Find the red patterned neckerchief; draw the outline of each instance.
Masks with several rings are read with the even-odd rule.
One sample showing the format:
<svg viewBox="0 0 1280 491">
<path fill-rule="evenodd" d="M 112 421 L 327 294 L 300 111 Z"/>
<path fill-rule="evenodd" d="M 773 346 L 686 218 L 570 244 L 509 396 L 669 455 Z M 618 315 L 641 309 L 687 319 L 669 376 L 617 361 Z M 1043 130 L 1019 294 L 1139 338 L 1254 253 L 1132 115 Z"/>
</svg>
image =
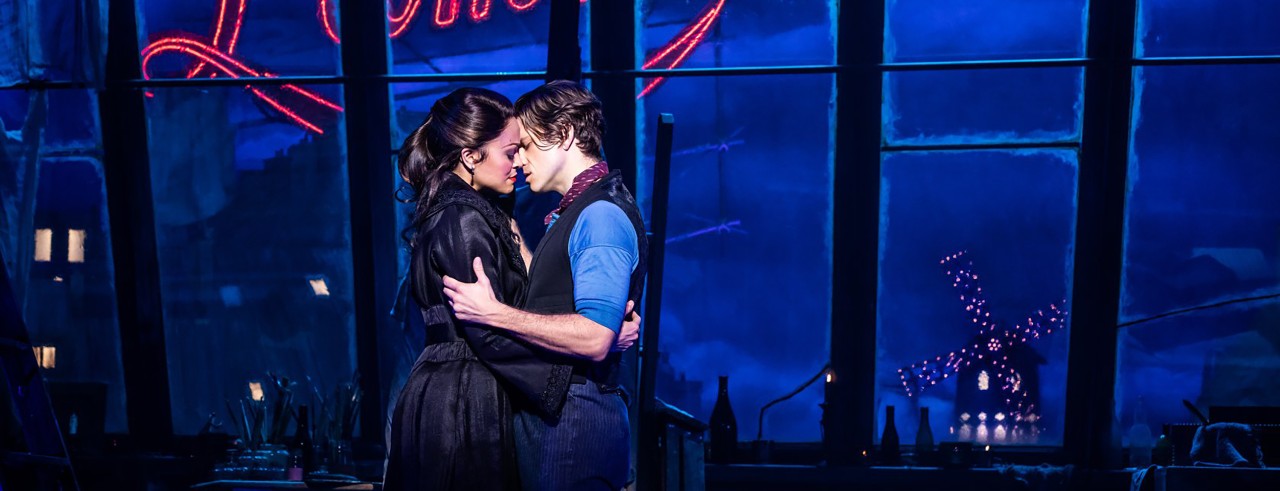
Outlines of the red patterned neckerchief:
<svg viewBox="0 0 1280 491">
<path fill-rule="evenodd" d="M 606 162 L 601 161 L 585 170 L 575 177 L 568 192 L 563 196 L 557 208 L 545 216 L 544 221 L 544 225 L 550 225 L 554 217 L 561 213 L 588 188 L 604 177 L 610 172 Z"/>
</svg>

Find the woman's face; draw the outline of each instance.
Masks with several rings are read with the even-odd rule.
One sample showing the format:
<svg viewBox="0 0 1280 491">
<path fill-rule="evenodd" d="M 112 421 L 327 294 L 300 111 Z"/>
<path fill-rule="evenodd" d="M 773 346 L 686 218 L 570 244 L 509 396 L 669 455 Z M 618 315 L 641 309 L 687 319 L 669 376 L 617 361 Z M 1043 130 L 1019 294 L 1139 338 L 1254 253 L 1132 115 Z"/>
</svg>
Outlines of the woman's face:
<svg viewBox="0 0 1280 491">
<path fill-rule="evenodd" d="M 510 118 L 501 134 L 496 138 L 488 142 L 481 148 L 482 152 L 464 152 L 464 165 L 472 165 L 470 159 L 478 158 L 481 153 L 486 157 L 474 164 L 474 174 L 473 187 L 478 190 L 487 189 L 494 191 L 500 194 L 507 194 L 513 192 L 516 179 L 516 171 L 514 165 L 515 157 L 518 151 L 520 139 L 519 127 L 515 118 Z"/>
</svg>

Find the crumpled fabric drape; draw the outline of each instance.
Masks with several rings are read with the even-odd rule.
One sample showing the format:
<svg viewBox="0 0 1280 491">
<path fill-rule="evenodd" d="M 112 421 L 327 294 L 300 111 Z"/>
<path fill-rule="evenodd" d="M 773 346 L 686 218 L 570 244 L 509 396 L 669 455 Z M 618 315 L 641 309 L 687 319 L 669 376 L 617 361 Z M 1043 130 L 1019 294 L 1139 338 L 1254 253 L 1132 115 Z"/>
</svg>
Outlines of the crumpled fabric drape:
<svg viewBox="0 0 1280 491">
<path fill-rule="evenodd" d="M 107 45 L 107 18 L 108 0 L 0 0 L 0 88 L 31 82 L 79 82 L 100 86 L 103 79 Z"/>
</svg>

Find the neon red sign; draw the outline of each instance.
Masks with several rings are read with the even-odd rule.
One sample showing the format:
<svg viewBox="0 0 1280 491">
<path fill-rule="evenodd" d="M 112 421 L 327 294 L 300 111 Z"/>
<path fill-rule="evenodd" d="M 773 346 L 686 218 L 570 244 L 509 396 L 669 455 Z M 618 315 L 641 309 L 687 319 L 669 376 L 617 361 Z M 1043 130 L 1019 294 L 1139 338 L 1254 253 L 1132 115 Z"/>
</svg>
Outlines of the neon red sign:
<svg viewBox="0 0 1280 491">
<path fill-rule="evenodd" d="M 696 21 L 683 29 L 670 41 L 653 55 L 642 65 L 642 69 L 650 69 L 660 65 L 667 69 L 672 69 L 681 65 L 692 51 L 702 43 L 711 27 L 720 16 L 725 0 L 713 0 L 697 17 Z M 662 83 L 665 77 L 657 77 L 652 79 L 638 95 L 637 99 L 644 97 Z"/>
<path fill-rule="evenodd" d="M 184 34 L 164 37 L 153 41 L 143 48 L 141 65 L 144 79 L 150 79 L 150 62 L 154 56 L 167 53 L 184 54 L 194 59 L 184 78 L 227 76 L 233 78 L 260 77 L 274 78 L 276 74 L 255 68 L 235 57 L 239 37 L 248 0 L 220 0 L 213 35 L 207 41 L 197 36 Z M 324 134 L 322 126 L 333 119 L 343 110 L 341 106 L 317 93 L 291 84 L 257 87 L 246 85 L 246 89 L 300 127 L 318 134 Z M 643 64 L 644 69 L 658 67 L 672 69 L 681 65 L 692 51 L 703 42 L 711 26 L 717 21 L 726 0 L 711 0 L 710 4 L 699 14 L 694 22 L 682 30 Z M 406 0 L 398 6 L 388 4 L 389 37 L 393 39 L 403 36 L 421 12 L 424 0 Z M 437 28 L 449 28 L 456 23 L 461 14 L 463 0 L 435 0 L 431 20 Z M 317 16 L 326 35 L 337 45 L 341 41 L 336 29 L 334 0 L 317 0 Z M 491 17 L 493 0 L 468 0 L 467 14 L 472 22 L 481 23 Z M 533 8 L 542 0 L 504 0 L 509 8 L 519 14 Z M 650 80 L 637 98 L 650 94 L 666 77 L 657 77 Z"/>
</svg>

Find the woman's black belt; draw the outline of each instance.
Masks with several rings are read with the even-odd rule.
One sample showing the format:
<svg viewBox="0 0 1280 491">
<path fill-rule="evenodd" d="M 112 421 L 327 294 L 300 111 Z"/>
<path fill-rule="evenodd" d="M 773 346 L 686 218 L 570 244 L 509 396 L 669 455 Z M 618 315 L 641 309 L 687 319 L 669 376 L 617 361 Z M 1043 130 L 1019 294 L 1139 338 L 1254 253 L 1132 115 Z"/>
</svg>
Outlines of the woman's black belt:
<svg viewBox="0 0 1280 491">
<path fill-rule="evenodd" d="M 471 360 L 478 360 L 465 341 L 452 341 L 439 343 L 429 344 L 425 347 L 418 360 L 419 363 L 423 362 L 440 363 L 452 361 Z"/>
</svg>

